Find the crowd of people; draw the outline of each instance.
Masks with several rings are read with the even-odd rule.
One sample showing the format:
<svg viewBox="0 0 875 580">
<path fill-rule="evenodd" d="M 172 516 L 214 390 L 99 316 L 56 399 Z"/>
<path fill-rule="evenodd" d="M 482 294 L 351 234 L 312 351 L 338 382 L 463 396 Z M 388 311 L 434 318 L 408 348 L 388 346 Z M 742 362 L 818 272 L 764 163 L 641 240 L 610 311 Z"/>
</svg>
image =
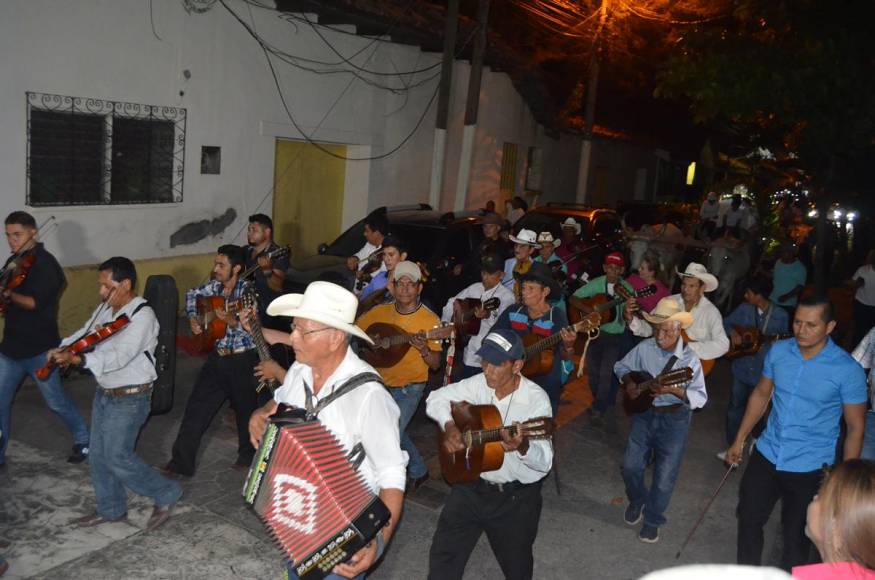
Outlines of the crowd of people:
<svg viewBox="0 0 875 580">
<path fill-rule="evenodd" d="M 726 449 L 716 451 L 725 464 L 745 466 L 738 499 L 737 562 L 742 565 L 762 564 L 763 528 L 780 499 L 784 550 L 780 567 L 799 578 L 875 577 L 875 419 L 872 412 L 875 329 L 866 328 L 852 355 L 830 338 L 836 324 L 832 303 L 819 296 L 800 298 L 806 275 L 798 271 L 792 245 L 783 248 L 774 279 L 755 275 L 744 282 L 744 302 L 724 316 L 708 297 L 721 283 L 703 264 L 691 262 L 676 271 L 676 280 L 661 280 L 659 258 L 649 252 L 633 274 L 622 252 L 606 252 L 600 275 L 568 295 L 561 279 L 579 270 L 580 223 L 569 217 L 557 232 L 511 229 L 498 213 L 483 216 L 483 242 L 452 271 L 465 282 L 464 289 L 433 310 L 421 300 L 425 275 L 379 212 L 365 219 L 363 247 L 345 263 L 357 281 L 350 289 L 326 280 L 313 281 L 303 293 L 282 293 L 287 259 L 274 257 L 273 224 L 266 214 L 249 217 L 248 246 L 222 245 L 216 251 L 210 282 L 186 292 L 185 310 L 193 336 L 207 336 L 219 322 L 223 331 L 211 345 L 187 402 L 168 463 L 158 472 L 136 455 L 136 437 L 150 412 L 159 324 L 151 306 L 136 294 L 137 272 L 132 260 L 113 256 L 97 266 L 98 306 L 80 330 L 62 339 L 55 316 L 65 274 L 38 239 L 34 217 L 17 210 L 4 222 L 11 254 L 2 277 L 6 321 L 0 355 L 0 466 L 11 431 L 12 399 L 27 375 L 72 434 L 71 463 L 89 461 L 97 510 L 74 521 L 75 526 L 90 527 L 127 518 L 127 490 L 155 500 L 147 531 L 155 531 L 170 518 L 183 493 L 178 480 L 194 476 L 202 437 L 224 402 L 231 400 L 238 439 L 234 469 L 248 471 L 269 422 L 283 405 L 301 409 L 335 435 L 344 450 L 362 454 L 357 473 L 390 512 L 389 523 L 348 560 L 335 566 L 329 577 L 363 578 L 388 549 L 402 514 L 405 494 L 414 494 L 432 476 L 407 428 L 424 397 L 426 414 L 439 425 L 441 453 L 467 455 L 478 446 L 497 445 L 503 460 L 497 469 L 474 469 L 469 480 L 452 483 L 429 548 L 429 579 L 461 578 L 478 539 L 485 533 L 502 572 L 510 579 L 535 576 L 533 547 L 540 524 L 542 482 L 557 468 L 550 438 L 529 436 L 521 424 L 556 415 L 565 385 L 584 371 L 594 401 L 587 413 L 596 425 L 621 401 L 630 418 L 625 450 L 619 461 L 626 494 L 623 523 L 636 528 L 640 542 L 657 543 L 681 468 L 694 412 L 708 403 L 708 376 L 718 358 L 731 357 L 732 388 L 726 416 Z M 64 390 L 57 368 L 69 366 L 90 371 L 96 383 L 90 428 Z M 476 443 L 463 419 L 474 406 L 491 406 L 503 426 L 494 442 Z M 702 221 L 714 234 L 746 228 L 740 205 L 719 220 L 703 205 Z M 853 278 L 861 307 L 870 307 L 873 254 Z M 97 329 L 119 325 L 119 330 L 84 353 L 69 346 Z M 26 277 L 13 287 L 8 280 L 31 255 Z M 442 386 L 429 390 L 429 377 L 445 366 Z M 257 345 L 270 344 L 270 359 L 259 356 Z M 400 356 L 388 357 L 388 346 L 401 344 Z M 278 388 L 258 390 L 258 384 L 272 381 Z M 201 308 L 206 299 L 219 299 L 219 305 Z M 48 363 L 54 369 L 46 376 L 37 372 Z M 289 562 L 286 577 L 298 577 Z"/>
</svg>

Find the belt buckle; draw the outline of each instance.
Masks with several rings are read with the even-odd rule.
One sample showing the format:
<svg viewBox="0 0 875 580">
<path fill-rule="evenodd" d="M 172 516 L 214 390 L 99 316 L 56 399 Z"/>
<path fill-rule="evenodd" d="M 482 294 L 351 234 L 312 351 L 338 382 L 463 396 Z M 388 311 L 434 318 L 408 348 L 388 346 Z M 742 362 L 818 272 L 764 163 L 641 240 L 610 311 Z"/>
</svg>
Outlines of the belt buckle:
<svg viewBox="0 0 875 580">
<path fill-rule="evenodd" d="M 500 493 L 504 493 L 504 483 L 498 483 L 494 485 L 496 485 Z"/>
</svg>

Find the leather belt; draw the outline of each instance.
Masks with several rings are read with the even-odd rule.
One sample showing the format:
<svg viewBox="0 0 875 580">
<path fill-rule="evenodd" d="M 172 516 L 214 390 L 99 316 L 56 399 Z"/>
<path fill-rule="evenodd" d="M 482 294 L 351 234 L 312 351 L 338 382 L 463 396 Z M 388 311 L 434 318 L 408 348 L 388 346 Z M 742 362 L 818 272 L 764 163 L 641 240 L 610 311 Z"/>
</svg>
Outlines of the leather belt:
<svg viewBox="0 0 875 580">
<path fill-rule="evenodd" d="M 150 391 L 152 388 L 152 383 L 147 383 L 145 384 L 107 389 L 101 387 L 101 391 L 105 396 L 114 397 L 118 397 L 138 394 Z"/>
<path fill-rule="evenodd" d="M 477 482 L 474 485 L 477 490 L 481 492 L 496 492 L 501 493 L 514 491 L 519 489 L 542 485 L 540 481 L 526 484 L 519 481 L 514 481 L 499 483 L 488 481 L 482 478 L 478 478 Z"/>
<path fill-rule="evenodd" d="M 232 356 L 230 355 L 241 354 L 253 349 L 245 347 L 240 347 L 232 349 L 223 347 L 217 347 L 216 350 L 217 355 L 221 357 Z"/>
<path fill-rule="evenodd" d="M 685 405 L 680 403 L 676 404 L 663 406 L 652 406 L 653 410 L 658 413 L 672 413 L 685 408 Z"/>
</svg>

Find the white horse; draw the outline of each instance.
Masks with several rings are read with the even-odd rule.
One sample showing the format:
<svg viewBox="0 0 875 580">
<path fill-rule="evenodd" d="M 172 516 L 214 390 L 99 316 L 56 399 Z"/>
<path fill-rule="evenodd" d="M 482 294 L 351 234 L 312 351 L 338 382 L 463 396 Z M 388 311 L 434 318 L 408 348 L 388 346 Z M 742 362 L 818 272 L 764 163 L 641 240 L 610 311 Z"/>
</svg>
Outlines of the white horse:
<svg viewBox="0 0 875 580">
<path fill-rule="evenodd" d="M 751 263 L 750 249 L 749 244 L 731 245 L 718 240 L 711 247 L 706 256 L 707 270 L 718 278 L 719 285 L 710 298 L 713 303 L 723 312 L 728 312 L 733 305 L 733 301 L 737 291 L 749 273 Z"/>
<path fill-rule="evenodd" d="M 645 225 L 637 232 L 626 227 L 627 245 L 630 255 L 630 268 L 635 271 L 639 268 L 645 253 L 649 251 L 657 255 L 660 263 L 660 270 L 658 274 L 663 281 L 668 283 L 674 275 L 675 269 L 683 254 L 682 245 L 685 239 L 683 232 L 673 224 L 669 222 L 662 224 Z"/>
</svg>

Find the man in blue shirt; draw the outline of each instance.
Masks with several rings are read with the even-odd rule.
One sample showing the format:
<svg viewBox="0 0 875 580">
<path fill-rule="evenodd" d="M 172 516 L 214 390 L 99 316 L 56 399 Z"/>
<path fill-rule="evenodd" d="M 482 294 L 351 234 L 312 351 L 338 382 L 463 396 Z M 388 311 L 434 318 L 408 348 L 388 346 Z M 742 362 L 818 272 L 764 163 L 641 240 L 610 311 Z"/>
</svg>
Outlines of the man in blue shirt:
<svg viewBox="0 0 875 580">
<path fill-rule="evenodd" d="M 669 371 L 688 367 L 692 372 L 692 378 L 686 385 L 660 386 L 651 388 L 654 398 L 651 407 L 644 412 L 632 415 L 630 432 L 622 464 L 622 472 L 629 504 L 624 513 L 624 522 L 633 527 L 643 519 L 644 523 L 638 535 L 641 542 L 654 543 L 659 539 L 659 527 L 665 523 L 664 513 L 669 504 L 685 450 L 692 410 L 703 407 L 708 399 L 700 360 L 681 337 L 681 330 L 689 327 L 693 321 L 693 315 L 683 309 L 682 305 L 672 298 L 663 298 L 651 314 L 643 313 L 648 322 L 654 325 L 654 336 L 641 342 L 614 365 L 614 372 L 623 383 L 629 397 L 635 398 L 648 396 L 639 389 L 632 376 L 633 371 L 644 371 L 654 377 Z M 645 484 L 645 473 L 650 456 L 655 459 L 652 484 L 649 491 Z"/>
<path fill-rule="evenodd" d="M 775 263 L 773 274 L 773 284 L 774 288 L 770 296 L 771 300 L 778 305 L 792 312 L 803 289 L 807 278 L 807 269 L 797 258 L 797 247 L 791 243 L 785 243 L 781 248 L 780 258 Z"/>
<path fill-rule="evenodd" d="M 750 394 L 756 386 L 762 374 L 763 364 L 772 342 L 775 338 L 785 338 L 789 330 L 788 312 L 769 301 L 768 297 L 772 289 L 772 283 L 765 277 L 750 278 L 746 284 L 744 296 L 745 302 L 737 307 L 731 314 L 724 319 L 723 324 L 733 348 L 743 348 L 742 327 L 754 328 L 764 337 L 771 337 L 772 341 L 764 339 L 761 347 L 755 354 L 736 358 L 731 365 L 733 380 L 726 420 L 727 445 L 731 445 L 734 440 L 740 426 Z M 758 425 L 753 434 L 756 438 L 763 427 Z M 725 455 L 721 452 L 718 456 L 722 461 Z"/>
<path fill-rule="evenodd" d="M 760 565 L 763 545 L 763 530 L 777 501 L 781 498 L 784 551 L 781 566 L 788 571 L 794 566 L 809 562 L 811 545 L 805 533 L 807 507 L 817 492 L 823 475 L 822 466 L 835 463 L 840 420 L 843 416 L 848 427 L 843 452 L 843 460 L 859 457 L 863 440 L 867 394 L 865 375 L 859 364 L 828 337 L 835 326 L 831 304 L 824 299 L 813 298 L 801 302 L 796 311 L 793 324 L 794 339 L 781 341 L 774 344 L 765 359 L 762 376 L 750 397 L 743 420 L 733 443 L 726 453 L 726 462 L 740 464 L 746 438 L 763 415 L 771 398 L 772 408 L 766 429 L 756 443 L 740 485 L 738 510 L 737 560 L 739 564 Z"/>
</svg>

